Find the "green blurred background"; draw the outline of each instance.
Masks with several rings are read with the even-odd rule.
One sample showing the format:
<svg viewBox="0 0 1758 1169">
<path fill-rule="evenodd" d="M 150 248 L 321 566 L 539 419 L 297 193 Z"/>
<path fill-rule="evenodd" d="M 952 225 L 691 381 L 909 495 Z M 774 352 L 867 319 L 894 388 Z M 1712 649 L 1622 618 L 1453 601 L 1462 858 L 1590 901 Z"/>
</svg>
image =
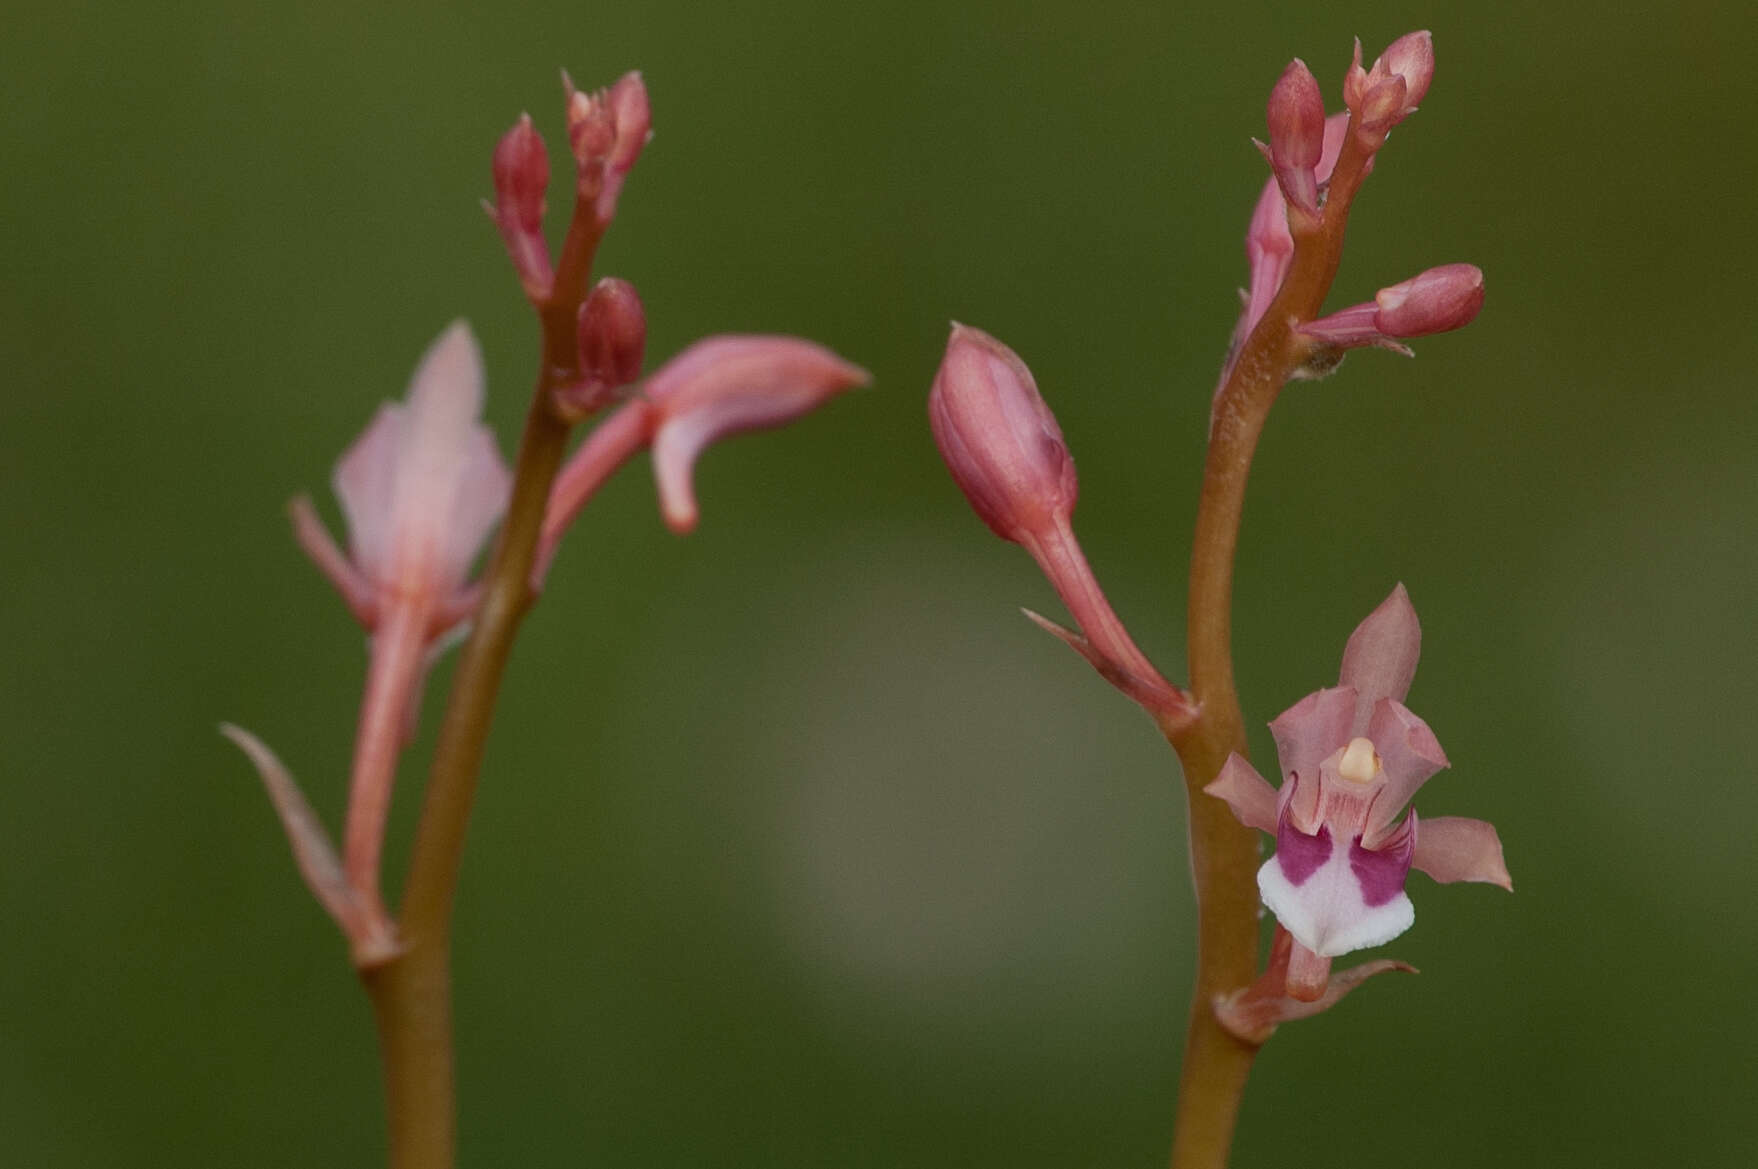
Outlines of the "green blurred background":
<svg viewBox="0 0 1758 1169">
<path fill-rule="evenodd" d="M 1272 5 L 593 4 L 125 4 L 12 5 L 0 41 L 0 334 L 4 549 L 0 903 L 0 1163 L 25 1166 L 375 1165 L 383 1145 L 370 1019 L 332 926 L 304 893 L 256 779 L 214 726 L 235 719 L 272 743 L 336 822 L 364 658 L 360 634 L 288 537 L 282 504 L 305 489 L 331 514 L 329 467 L 449 318 L 468 316 L 489 357 L 491 419 L 510 448 L 531 374 L 535 328 L 481 212 L 492 143 L 523 108 L 560 150 L 559 66 L 592 85 L 639 66 L 652 89 L 656 130 L 599 265 L 638 283 L 650 315 L 650 365 L 708 331 L 773 329 L 819 338 L 873 369 L 876 384 L 795 427 L 716 448 L 702 466 L 703 524 L 685 540 L 660 527 L 645 466 L 626 470 L 577 525 L 514 658 L 470 844 L 458 938 L 463 1160 L 467 1166 L 1129 1166 L 1163 1161 L 1194 955 L 1176 764 L 1146 720 L 1014 609 L 1057 605 L 1023 554 L 986 534 L 937 463 L 922 404 L 951 317 L 994 331 L 1031 363 L 1080 460 L 1082 537 L 1119 610 L 1169 674 L 1181 660 L 1183 576 L 1208 400 L 1244 279 L 1242 231 L 1265 170 L 1247 140 L 1288 57 L 1310 61 L 1334 104 L 1350 46 L 1432 26 L 1441 67 L 1423 111 L 1395 135 L 1358 206 L 1336 305 L 1437 263 L 1470 259 L 1488 272 L 1488 307 L 1467 332 L 1421 341 L 1416 362 L 1370 353 L 1282 400 L 1261 451 L 1238 570 L 1238 673 L 1254 727 L 1334 675 L 1345 634 L 1401 578 L 1425 619 L 1425 658 L 1412 697 L 1455 761 L 1419 804 L 1498 823 L 1519 892 L 1412 881 L 1419 923 L 1387 950 L 1425 973 L 1378 981 L 1323 1018 L 1284 1029 L 1258 1061 L 1236 1145 L 1236 1165 L 1750 1166 L 1758 1145 L 1752 743 L 1758 441 L 1752 297 L 1757 25 L 1744 2 L 1630 9 L 1515 3 Z M 401 791 L 391 857 L 404 856 L 432 707 Z"/>
</svg>

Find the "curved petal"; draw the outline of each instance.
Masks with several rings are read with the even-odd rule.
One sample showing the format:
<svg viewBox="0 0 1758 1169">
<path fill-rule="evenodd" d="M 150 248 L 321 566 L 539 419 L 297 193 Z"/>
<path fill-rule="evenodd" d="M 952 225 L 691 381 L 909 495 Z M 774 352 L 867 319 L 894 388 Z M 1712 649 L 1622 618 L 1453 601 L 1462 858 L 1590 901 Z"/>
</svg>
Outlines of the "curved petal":
<svg viewBox="0 0 1758 1169">
<path fill-rule="evenodd" d="M 810 411 L 837 393 L 870 380 L 868 374 L 822 346 L 791 336 L 726 335 L 702 339 L 661 367 L 646 384 L 645 395 L 656 411 L 657 423 L 652 442 L 653 462 L 664 518 L 673 531 L 687 532 L 694 526 L 698 511 L 692 485 L 693 464 L 703 449 L 720 438 L 745 431 L 780 426 Z"/>
<path fill-rule="evenodd" d="M 384 402 L 365 431 L 346 450 L 335 466 L 331 484 L 342 508 L 348 532 L 348 542 L 352 558 L 364 574 L 376 583 L 384 578 L 391 536 L 392 514 L 396 494 L 398 457 L 405 428 L 405 406 Z"/>
<path fill-rule="evenodd" d="M 1420 623 L 1403 585 L 1399 583 L 1392 592 L 1354 631 L 1346 644 L 1341 671 L 1341 684 L 1355 687 L 1358 693 L 1358 705 L 1350 735 L 1365 734 L 1375 706 L 1381 698 L 1390 698 L 1401 702 L 1407 694 L 1415 673 L 1420 649 Z"/>
<path fill-rule="evenodd" d="M 1273 834 L 1277 831 L 1277 796 L 1275 791 L 1244 758 L 1236 753 L 1230 755 L 1216 778 L 1203 789 L 1207 794 L 1226 801 L 1235 816 L 1245 826 Z"/>
<path fill-rule="evenodd" d="M 1374 706 L 1368 732 L 1384 769 L 1386 787 L 1376 800 L 1364 832 L 1364 843 L 1369 847 L 1379 847 L 1385 836 L 1385 831 L 1424 782 L 1449 763 L 1433 733 L 1424 720 L 1397 701 L 1384 697 Z"/>
<path fill-rule="evenodd" d="M 1343 686 L 1320 690 L 1308 695 L 1277 717 L 1269 726 L 1276 743 L 1281 770 L 1284 780 L 1292 773 L 1309 782 L 1317 780 L 1320 763 L 1346 743 L 1357 702 L 1357 695 L 1353 687 Z"/>
<path fill-rule="evenodd" d="M 1504 863 L 1502 846 L 1495 828 L 1485 821 L 1461 817 L 1438 817 L 1421 821 L 1412 864 L 1440 883 L 1464 881 L 1490 883 L 1512 891 L 1511 878 Z"/>
</svg>

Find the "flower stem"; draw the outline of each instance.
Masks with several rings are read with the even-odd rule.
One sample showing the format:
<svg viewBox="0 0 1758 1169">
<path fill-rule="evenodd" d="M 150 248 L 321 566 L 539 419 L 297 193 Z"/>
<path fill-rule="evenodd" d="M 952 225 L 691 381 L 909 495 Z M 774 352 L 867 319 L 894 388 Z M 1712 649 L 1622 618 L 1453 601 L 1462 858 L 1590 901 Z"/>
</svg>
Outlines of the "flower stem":
<svg viewBox="0 0 1758 1169">
<path fill-rule="evenodd" d="M 511 498 L 495 550 L 484 576 L 485 592 L 455 675 L 439 735 L 414 844 L 398 924 L 403 950 L 391 962 L 360 972 L 376 1015 L 386 1089 L 391 1169 L 451 1169 L 455 1163 L 456 1101 L 450 999 L 450 942 L 454 899 L 468 822 L 502 677 L 519 625 L 534 600 L 532 569 L 550 491 L 564 453 L 570 428 L 553 405 L 553 390 L 578 378 L 574 323 L 602 228 L 577 207 L 550 299 L 537 305 L 543 332 L 540 366 L 515 465 Z"/>
<path fill-rule="evenodd" d="M 1323 214 L 1307 231 L 1296 229 L 1294 257 L 1280 290 L 1247 340 L 1215 404 L 1193 542 L 1187 624 L 1189 686 L 1201 708 L 1197 720 L 1167 735 L 1180 758 L 1187 791 L 1190 854 L 1198 905 L 1198 963 L 1180 1085 L 1171 1158 L 1172 1169 L 1221 1169 L 1225 1166 L 1241 1098 L 1257 1047 L 1223 1029 L 1212 1009 L 1216 997 L 1250 984 L 1256 975 L 1258 914 L 1255 874 L 1259 861 L 1256 834 L 1236 821 L 1223 802 L 1202 793 L 1232 752 L 1248 752 L 1231 655 L 1231 596 L 1233 569 L 1251 462 L 1267 417 L 1283 385 L 1302 362 L 1306 348 L 1295 329 L 1316 316 L 1337 272 L 1349 206 L 1370 157 L 1351 134 L 1333 173 Z"/>
</svg>

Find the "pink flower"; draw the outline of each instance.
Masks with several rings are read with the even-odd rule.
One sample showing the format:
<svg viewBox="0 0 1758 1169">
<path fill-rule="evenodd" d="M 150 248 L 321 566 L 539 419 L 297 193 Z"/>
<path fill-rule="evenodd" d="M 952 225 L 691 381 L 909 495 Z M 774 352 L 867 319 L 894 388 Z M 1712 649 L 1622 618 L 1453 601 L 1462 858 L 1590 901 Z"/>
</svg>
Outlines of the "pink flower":
<svg viewBox="0 0 1758 1169">
<path fill-rule="evenodd" d="M 425 672 L 435 644 L 474 611 L 477 591 L 465 584 L 471 565 L 507 506 L 511 478 L 490 431 L 478 421 L 484 394 L 481 355 L 468 326 L 460 320 L 447 328 L 422 356 L 403 404 L 385 404 L 336 466 L 333 483 L 348 524 L 348 554 L 338 549 L 307 498 L 290 505 L 297 539 L 371 633 L 368 668 L 356 736 L 342 858 L 336 861 L 314 817 L 302 808 L 290 775 L 255 741 L 233 736 L 257 764 L 315 895 L 338 920 L 360 954 L 384 956 L 389 921 L 378 891 L 379 860 L 399 749 L 411 729 Z"/>
<path fill-rule="evenodd" d="M 1424 781 L 1449 763 L 1427 724 L 1402 704 L 1417 664 L 1421 626 L 1401 584 L 1351 635 L 1344 653 L 1340 685 L 1307 696 L 1271 723 L 1285 780 L 1278 794 L 1237 753 L 1205 791 L 1226 801 L 1243 824 L 1275 835 L 1277 850 L 1257 875 L 1261 897 L 1295 941 L 1288 974 L 1288 993 L 1298 999 L 1315 999 L 1324 992 L 1331 957 L 1390 941 L 1410 927 L 1415 913 L 1403 886 L 1411 866 L 1441 882 L 1480 881 L 1512 889 L 1496 830 L 1486 822 L 1452 816 L 1423 820 L 1402 810 Z"/>
<path fill-rule="evenodd" d="M 447 328 L 422 356 L 403 404 L 382 404 L 373 421 L 337 463 L 333 483 L 348 524 L 349 555 L 339 553 L 306 498 L 295 499 L 292 509 L 300 544 L 343 595 L 363 624 L 376 629 L 390 608 L 421 597 L 431 619 L 425 632 L 432 637 L 466 617 L 470 595 L 464 585 L 470 566 L 506 507 L 511 479 L 490 430 L 478 421 L 484 394 L 481 355 L 468 325 L 460 320 Z"/>
</svg>

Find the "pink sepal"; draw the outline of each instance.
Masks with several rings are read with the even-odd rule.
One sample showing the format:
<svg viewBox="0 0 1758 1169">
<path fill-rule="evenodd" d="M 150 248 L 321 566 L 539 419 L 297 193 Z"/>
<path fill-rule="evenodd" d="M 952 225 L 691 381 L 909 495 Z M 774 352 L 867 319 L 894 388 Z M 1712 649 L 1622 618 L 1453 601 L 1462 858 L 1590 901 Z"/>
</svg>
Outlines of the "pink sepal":
<svg viewBox="0 0 1758 1169">
<path fill-rule="evenodd" d="M 1435 66 L 1432 35 L 1423 29 L 1398 38 L 1375 61 L 1370 71 L 1362 69 L 1361 43 L 1356 39 L 1352 62 L 1345 76 L 1343 89 L 1346 106 L 1357 116 L 1355 131 L 1371 151 L 1379 148 L 1390 129 L 1416 110 L 1431 85 Z"/>
<path fill-rule="evenodd" d="M 1337 973 L 1330 973 L 1327 959 L 1322 983 L 1306 986 L 1314 994 L 1310 999 L 1299 999 L 1287 993 L 1288 971 L 1298 946 L 1284 929 L 1276 929 L 1267 970 L 1251 986 L 1216 996 L 1211 1005 L 1217 1019 L 1234 1037 L 1254 1046 L 1266 1042 L 1281 1023 L 1315 1016 L 1331 1008 L 1369 978 L 1391 971 L 1418 973 L 1415 967 L 1400 961 L 1385 959 L 1368 962 Z"/>
<path fill-rule="evenodd" d="M 1412 864 L 1440 883 L 1465 882 L 1491 883 L 1512 892 L 1511 878 L 1504 862 L 1502 845 L 1495 827 L 1485 821 L 1461 817 L 1436 817 L 1423 820 L 1417 838 Z"/>
<path fill-rule="evenodd" d="M 1226 801 L 1235 816 L 1244 826 L 1274 834 L 1277 827 L 1277 793 L 1247 761 L 1237 753 L 1231 753 L 1216 778 L 1202 789 L 1208 794 Z"/>
<path fill-rule="evenodd" d="M 1350 735 L 1366 734 L 1374 705 L 1384 696 L 1400 702 L 1405 698 L 1413 681 L 1420 653 L 1421 626 L 1405 587 L 1399 582 L 1388 597 L 1357 626 L 1345 644 L 1339 685 L 1355 687 L 1357 706 Z"/>
<path fill-rule="evenodd" d="M 700 340 L 660 368 L 646 383 L 644 394 L 653 409 L 653 463 L 664 520 L 674 532 L 685 533 L 695 527 L 698 511 L 692 483 L 694 462 L 709 444 L 734 434 L 783 425 L 805 414 L 841 392 L 869 382 L 870 374 L 820 345 L 794 337 L 757 335 L 724 335 Z"/>
<path fill-rule="evenodd" d="M 394 923 L 349 884 L 341 863 L 321 823 L 295 781 L 273 752 L 254 735 L 232 724 L 221 724 L 219 731 L 241 749 L 256 768 L 290 842 L 298 870 L 314 897 L 336 922 L 349 942 L 354 963 L 360 970 L 378 966 L 396 957 L 401 951 Z"/>
</svg>

